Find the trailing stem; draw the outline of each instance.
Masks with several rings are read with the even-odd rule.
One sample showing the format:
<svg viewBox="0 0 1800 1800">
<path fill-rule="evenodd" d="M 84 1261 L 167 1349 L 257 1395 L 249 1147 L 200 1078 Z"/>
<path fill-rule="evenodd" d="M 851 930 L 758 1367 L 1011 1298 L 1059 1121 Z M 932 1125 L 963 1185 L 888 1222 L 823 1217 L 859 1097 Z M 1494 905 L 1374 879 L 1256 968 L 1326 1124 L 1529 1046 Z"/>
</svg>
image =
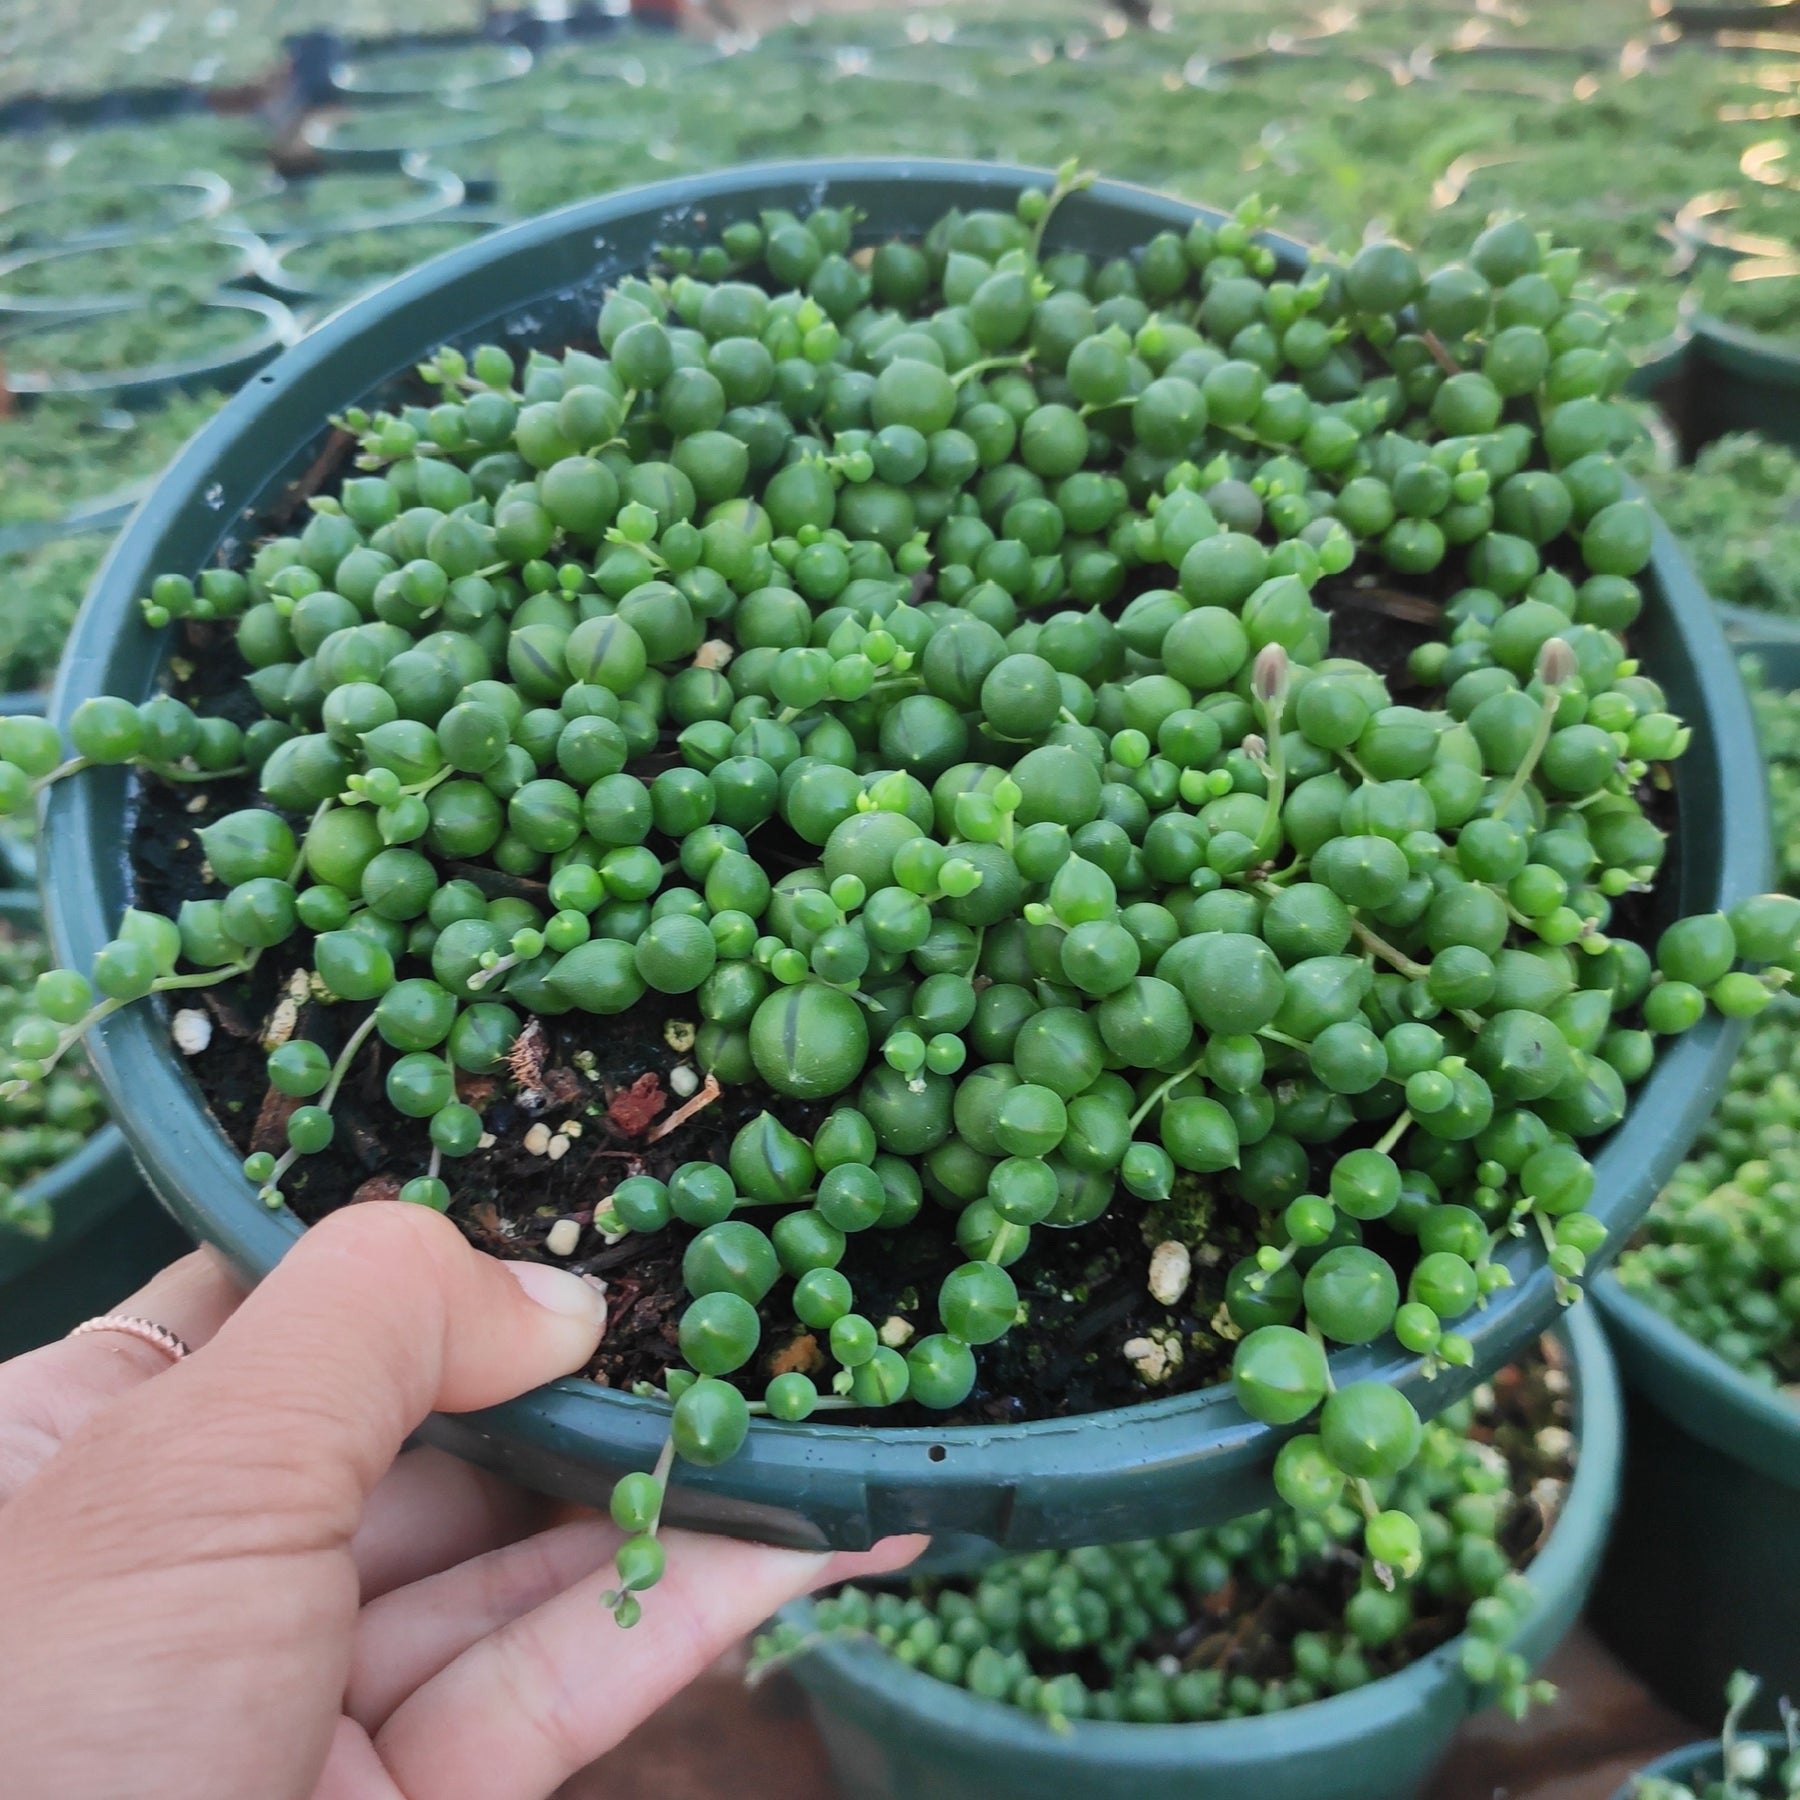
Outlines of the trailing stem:
<svg viewBox="0 0 1800 1800">
<path fill-rule="evenodd" d="M 334 1063 L 329 1079 L 316 1104 L 321 1111 L 330 1112 L 350 1066 L 375 1027 L 376 1013 L 372 1010 L 347 1040 Z M 301 1152 L 290 1146 L 278 1160 L 272 1172 L 259 1190 L 259 1196 L 267 1205 L 274 1206 L 280 1203 L 279 1182 L 298 1159 Z"/>
</svg>

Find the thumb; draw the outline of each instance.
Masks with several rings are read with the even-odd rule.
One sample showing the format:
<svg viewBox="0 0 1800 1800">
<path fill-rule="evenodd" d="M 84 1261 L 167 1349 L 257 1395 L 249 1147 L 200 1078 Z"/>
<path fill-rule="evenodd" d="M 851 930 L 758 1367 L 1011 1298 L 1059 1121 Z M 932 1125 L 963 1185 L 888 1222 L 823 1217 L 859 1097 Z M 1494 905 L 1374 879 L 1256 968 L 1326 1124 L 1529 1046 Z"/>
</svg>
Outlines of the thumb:
<svg viewBox="0 0 1800 1800">
<path fill-rule="evenodd" d="M 605 1324 L 605 1300 L 597 1285 L 555 1266 L 499 1262 L 474 1250 L 450 1221 L 429 1209 L 397 1202 L 363 1204 L 336 1212 L 306 1233 L 205 1347 L 94 1421 L 96 1442 L 74 1441 L 46 1472 L 99 1455 L 112 1464 L 140 1519 L 151 1483 L 159 1517 L 178 1519 L 219 1511 L 207 1495 L 229 1493 L 234 1515 L 269 1531 L 282 1523 L 310 1548 L 349 1541 L 368 1494 L 428 1412 L 485 1408 L 580 1367 L 591 1356 Z"/>
<path fill-rule="evenodd" d="M 118 1769 L 132 1767 L 139 1792 L 208 1798 L 256 1793 L 284 1800 L 313 1792 L 348 1671 L 360 1588 L 349 1547 L 368 1494 L 429 1410 L 484 1407 L 584 1363 L 604 1326 L 601 1293 L 565 1270 L 502 1264 L 475 1252 L 444 1217 L 398 1202 L 351 1207 L 315 1226 L 204 1348 L 91 1415 L 8 1507 L 0 1540 L 0 1669 L 0 1741 L 8 1745 L 8 1794 L 73 1796 L 116 1792 Z M 75 1703 L 92 1692 L 108 1696 L 99 1711 Z"/>
</svg>

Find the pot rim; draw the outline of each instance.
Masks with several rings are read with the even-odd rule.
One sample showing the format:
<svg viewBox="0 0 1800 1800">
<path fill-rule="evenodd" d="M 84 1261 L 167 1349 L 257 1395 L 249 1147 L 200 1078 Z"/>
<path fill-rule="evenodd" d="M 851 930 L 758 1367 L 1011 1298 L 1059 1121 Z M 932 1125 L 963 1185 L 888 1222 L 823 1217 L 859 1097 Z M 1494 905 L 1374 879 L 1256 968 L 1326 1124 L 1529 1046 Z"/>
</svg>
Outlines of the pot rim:
<svg viewBox="0 0 1800 1800">
<path fill-rule="evenodd" d="M 788 205 L 845 198 L 913 220 L 906 206 L 1009 204 L 1023 186 L 1048 184 L 1047 170 L 911 157 L 752 165 L 620 191 L 490 234 L 350 303 L 253 380 L 192 440 L 116 542 L 77 620 L 50 705 L 60 727 L 90 692 L 148 693 L 163 661 L 138 634 L 136 608 L 170 532 L 229 544 L 323 435 L 323 415 L 367 396 L 445 339 L 470 337 L 573 293 L 565 266 L 579 249 L 590 287 L 627 267 L 609 238 L 623 226 L 637 261 L 636 233 L 716 232 L 729 217 L 780 197 Z M 1004 1537 L 1019 1499 L 1033 1507 L 1038 1484 L 1085 1484 L 1182 1485 L 1184 1508 L 1201 1489 L 1238 1512 L 1283 1434 L 1249 1420 L 1225 1384 L 1102 1412 L 1004 1425 L 861 1427 L 754 1420 L 745 1450 L 718 1470 L 680 1470 L 679 1486 L 758 1502 L 750 1529 L 769 1530 L 769 1500 L 796 1499 L 811 1532 L 828 1505 L 813 1498 L 812 1480 L 845 1482 L 861 1522 L 832 1526 L 831 1541 L 847 1545 L 895 1530 L 968 1528 L 971 1508 Z M 218 1244 L 243 1272 L 260 1279 L 302 1230 L 296 1217 L 259 1204 L 152 1009 L 125 1008 L 94 1033 L 92 1059 L 154 1187 L 190 1230 Z M 1705 883 L 1687 902 L 1726 906 L 1766 885 L 1768 835 L 1758 756 L 1741 683 L 1707 601 L 1659 520 L 1652 555 L 1672 657 L 1697 685 L 1692 714 L 1706 723 L 1688 779 L 1718 811 L 1719 855 L 1703 869 L 1671 867 L 1669 882 Z M 431 1433 L 476 1460 L 503 1461 L 524 1442 L 552 1458 L 647 1468 L 661 1444 L 667 1404 L 565 1379 L 469 1420 L 434 1420 Z M 1710 1017 L 1665 1050 L 1623 1122 L 1593 1154 L 1615 1241 L 1644 1210 L 1728 1066 L 1742 1029 Z M 1515 1242 L 1502 1251 L 1516 1284 L 1468 1323 L 1475 1363 L 1430 1382 L 1392 1340 L 1335 1355 L 1337 1377 L 1394 1382 L 1429 1411 L 1453 1402 L 1557 1315 L 1552 1278 L 1543 1261 Z M 44 815 L 44 866 L 68 861 L 70 879 L 49 879 L 51 932 L 59 955 L 83 965 L 112 933 L 97 873 L 124 851 L 95 798 L 109 787 L 93 773 L 52 789 Z M 1100 182 L 1059 209 L 1053 240 L 1068 244 L 1184 226 L 1224 214 L 1127 184 Z M 287 431 L 301 412 L 319 428 L 276 442 L 269 415 Z M 1308 253 L 1289 239 L 1261 239 L 1290 261 Z M 1733 775 L 1742 789 L 1727 807 L 1715 791 Z"/>
<path fill-rule="evenodd" d="M 1800 617 L 1788 616 L 1727 603 L 1717 603 L 1716 608 L 1734 653 L 1740 657 L 1788 654 L 1800 643 Z"/>
<path fill-rule="evenodd" d="M 867 1642 L 826 1642 L 797 1659 L 792 1668 L 804 1686 L 807 1664 L 817 1662 L 842 1686 L 877 1694 L 884 1705 L 914 1713 L 926 1735 L 984 1739 L 1001 1751 L 1041 1757 L 1065 1745 L 1070 1756 L 1129 1763 L 1173 1760 L 1253 1762 L 1317 1750 L 1365 1734 L 1372 1710 L 1400 1723 L 1445 1682 L 1464 1684 L 1466 1711 L 1477 1710 L 1481 1692 L 1463 1679 L 1456 1655 L 1467 1633 L 1460 1634 L 1388 1677 L 1285 1711 L 1236 1719 L 1149 1725 L 1121 1721 L 1073 1720 L 1066 1735 L 1006 1702 L 987 1699 L 900 1663 L 885 1649 Z M 1526 1572 L 1534 1587 L 1533 1604 L 1510 1641 L 1515 1643 L 1554 1608 L 1555 1597 L 1589 1580 L 1597 1569 L 1617 1501 L 1623 1450 L 1623 1410 L 1617 1370 L 1604 1331 L 1590 1310 L 1577 1305 L 1556 1329 L 1572 1353 L 1577 1460 L 1565 1501 L 1546 1542 Z M 809 1597 L 784 1607 L 782 1616 L 810 1623 L 813 1603 Z"/>
<path fill-rule="evenodd" d="M 1610 1270 L 1593 1282 L 1593 1296 L 1616 1340 L 1629 1378 L 1640 1361 L 1674 1383 L 1674 1406 L 1662 1378 L 1644 1386 L 1658 1408 L 1710 1448 L 1790 1487 L 1800 1485 L 1800 1406 L 1751 1380 L 1650 1305 L 1627 1291 Z"/>
<path fill-rule="evenodd" d="M 1680 308 L 1683 323 L 1692 341 L 1721 360 L 1731 372 L 1770 382 L 1783 389 L 1800 385 L 1800 336 L 1766 334 L 1703 309 L 1692 292 L 1683 297 Z"/>
</svg>

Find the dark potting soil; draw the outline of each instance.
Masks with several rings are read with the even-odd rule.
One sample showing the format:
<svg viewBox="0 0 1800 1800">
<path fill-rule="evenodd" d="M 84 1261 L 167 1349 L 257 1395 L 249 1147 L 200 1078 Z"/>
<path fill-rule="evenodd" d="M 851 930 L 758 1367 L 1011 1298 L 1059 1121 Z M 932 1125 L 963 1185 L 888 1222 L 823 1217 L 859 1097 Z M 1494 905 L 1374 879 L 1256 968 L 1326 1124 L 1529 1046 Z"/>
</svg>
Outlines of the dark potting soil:
<svg viewBox="0 0 1800 1800">
<path fill-rule="evenodd" d="M 1185 1669 L 1216 1669 L 1228 1678 L 1243 1675 L 1262 1681 L 1289 1678 L 1295 1673 L 1292 1646 L 1298 1633 L 1341 1631 L 1346 1604 L 1362 1584 L 1362 1554 L 1348 1544 L 1313 1560 L 1292 1578 L 1264 1587 L 1240 1569 L 1224 1587 L 1210 1594 L 1184 1591 L 1189 1615 L 1179 1629 L 1160 1632 L 1144 1642 L 1136 1654 L 1150 1662 L 1170 1656 Z M 1506 1462 L 1509 1496 L 1495 1538 L 1516 1569 L 1525 1570 L 1547 1540 L 1564 1502 L 1577 1455 L 1567 1353 L 1556 1339 L 1544 1336 L 1528 1355 L 1476 1391 L 1472 1439 L 1491 1446 Z M 1391 1675 L 1461 1634 L 1467 1619 L 1467 1603 L 1433 1594 L 1424 1581 L 1413 1586 L 1414 1621 L 1388 1645 L 1364 1650 L 1373 1676 Z M 1113 1676 L 1089 1650 L 1060 1661 L 1042 1650 L 1033 1653 L 1033 1669 L 1045 1677 L 1072 1671 L 1091 1685 L 1112 1686 Z M 966 1577 L 917 1583 L 920 1590 L 972 1587 Z"/>
<path fill-rule="evenodd" d="M 458 1076 L 461 1097 L 482 1111 L 492 1143 L 441 1168 L 453 1191 L 451 1215 L 476 1245 L 501 1255 L 550 1261 L 606 1280 L 610 1305 L 607 1334 L 589 1374 L 603 1385 L 657 1384 L 679 1359 L 676 1327 L 687 1302 L 680 1259 L 693 1230 L 681 1224 L 608 1244 L 591 1226 L 595 1209 L 627 1175 L 667 1176 L 684 1161 L 724 1163 L 736 1130 L 765 1108 L 808 1137 L 830 1108 L 785 1100 L 757 1083 L 683 1101 L 670 1078 L 695 1066 L 688 1051 L 698 1020 L 684 998 L 651 995 L 624 1016 L 602 1019 L 579 1013 L 542 1020 L 527 1033 L 514 1075 Z M 1159 1214 L 1123 1204 L 1081 1230 L 1035 1232 L 1029 1256 L 1015 1268 L 1027 1321 L 978 1354 L 981 1376 L 967 1404 L 950 1419 L 905 1406 L 882 1417 L 917 1422 L 1009 1422 L 1105 1409 L 1148 1397 L 1123 1347 L 1154 1332 L 1181 1339 L 1181 1362 L 1155 1392 L 1182 1392 L 1223 1378 L 1232 1342 L 1219 1331 L 1226 1273 L 1257 1241 L 1249 1208 L 1188 1178 L 1183 1214 L 1209 1221 L 1188 1294 L 1172 1309 L 1150 1299 L 1145 1278 Z M 263 958 L 251 976 L 182 997 L 183 1005 L 205 1005 L 216 1023 L 212 1043 L 188 1065 L 216 1119 L 239 1151 L 284 1149 L 286 1119 L 297 1104 L 268 1086 L 263 1045 L 273 1022 L 335 1054 L 367 1010 L 309 998 L 310 934 L 302 933 Z M 426 1170 L 431 1150 L 423 1122 L 400 1117 L 385 1100 L 384 1072 L 396 1053 L 373 1037 L 351 1069 L 334 1108 L 338 1131 L 328 1150 L 299 1160 L 282 1184 L 290 1208 L 308 1224 L 342 1205 L 397 1196 L 401 1184 Z M 258 801 L 253 782 L 239 778 L 195 788 L 145 780 L 139 794 L 132 849 L 140 904 L 174 914 L 183 899 L 219 892 L 207 878 L 198 833 L 211 820 Z M 879 1324 L 897 1316 L 921 1336 L 935 1329 L 935 1296 L 944 1275 L 967 1259 L 954 1242 L 955 1215 L 932 1204 L 904 1233 L 853 1236 L 843 1265 L 862 1311 Z M 226 632 L 190 623 L 188 643 L 170 664 L 171 689 L 200 710 L 251 720 L 256 710 Z M 776 1301 L 764 1305 L 764 1350 L 742 1377 L 753 1396 L 779 1369 L 824 1367 L 821 1349 Z M 542 883 L 460 868 L 489 888 L 543 901 Z M 784 847 L 771 824 L 758 848 L 798 867 L 815 858 L 798 840 Z M 566 1218 L 581 1227 L 574 1254 L 557 1259 L 544 1247 L 552 1227 Z M 551 1141 L 533 1153 L 527 1137 L 541 1125 Z"/>
</svg>

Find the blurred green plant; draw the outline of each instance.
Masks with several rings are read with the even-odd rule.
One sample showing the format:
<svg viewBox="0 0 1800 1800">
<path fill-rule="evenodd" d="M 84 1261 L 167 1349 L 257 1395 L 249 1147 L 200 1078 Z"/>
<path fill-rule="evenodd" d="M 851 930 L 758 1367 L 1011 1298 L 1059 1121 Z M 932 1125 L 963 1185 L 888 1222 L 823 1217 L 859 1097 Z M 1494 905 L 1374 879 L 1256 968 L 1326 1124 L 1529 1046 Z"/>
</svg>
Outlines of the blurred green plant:
<svg viewBox="0 0 1800 1800">
<path fill-rule="evenodd" d="M 40 1089 L 0 1100 L 0 1241 L 13 1231 L 32 1239 L 48 1235 L 52 1222 L 47 1206 L 24 1198 L 32 1181 L 74 1153 L 105 1120 L 105 1106 L 84 1060 L 59 1067 L 51 1081 Z M 0 921 L 0 1031 L 9 1031 L 28 1008 L 37 977 L 52 965 L 42 937 Z"/>
<path fill-rule="evenodd" d="M 1800 617 L 1800 458 L 1788 448 L 1747 433 L 1727 435 L 1704 448 L 1692 464 L 1668 469 L 1644 468 L 1639 475 L 1662 517 L 1679 538 L 1697 573 L 1716 601 Z"/>
</svg>

